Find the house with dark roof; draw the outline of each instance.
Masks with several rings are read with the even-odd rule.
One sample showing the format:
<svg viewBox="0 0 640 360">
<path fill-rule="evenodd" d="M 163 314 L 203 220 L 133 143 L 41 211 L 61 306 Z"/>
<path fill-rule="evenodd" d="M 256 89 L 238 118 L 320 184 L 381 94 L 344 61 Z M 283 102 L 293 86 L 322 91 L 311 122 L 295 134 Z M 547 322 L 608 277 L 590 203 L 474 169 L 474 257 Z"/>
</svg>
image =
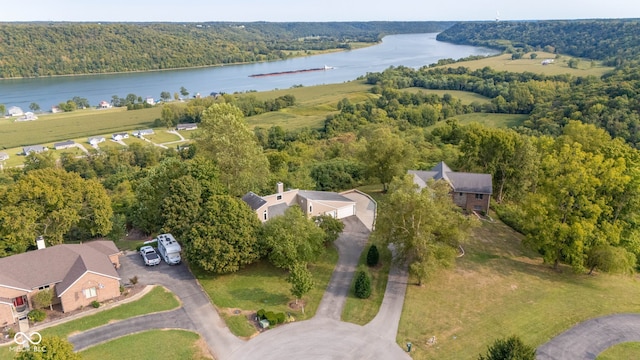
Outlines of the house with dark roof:
<svg viewBox="0 0 640 360">
<path fill-rule="evenodd" d="M 440 162 L 434 167 L 428 171 L 410 170 L 407 173 L 413 177 L 413 182 L 421 189 L 427 186 L 428 180 L 445 181 L 451 188 L 452 198 L 455 204 L 469 211 L 479 211 L 486 212 L 489 210 L 490 200 L 492 193 L 492 179 L 490 174 L 455 172 L 450 169 L 444 162 Z"/>
<path fill-rule="evenodd" d="M 12 324 L 24 317 L 34 307 L 33 296 L 41 290 L 52 289 L 54 296 L 53 304 L 60 306 L 64 313 L 89 305 L 94 301 L 103 302 L 114 298 L 120 295 L 120 278 L 116 270 L 119 265 L 118 257 L 120 252 L 112 241 L 94 241 L 81 244 L 63 244 L 45 248 L 42 239 L 37 250 L 2 258 L 0 258 L 0 326 Z"/>
<path fill-rule="evenodd" d="M 136 130 L 132 132 L 132 135 L 137 137 L 141 138 L 144 136 L 152 135 L 154 134 L 154 130 L 152 129 L 145 129 L 143 130 Z"/>
<path fill-rule="evenodd" d="M 26 156 L 30 154 L 31 153 L 41 153 L 48 150 L 45 146 L 41 145 L 29 145 L 31 146 L 27 146 L 23 147 L 23 154 Z"/>
<path fill-rule="evenodd" d="M 178 131 L 184 131 L 195 130 L 198 128 L 196 123 L 180 123 L 182 124 L 177 124 L 176 129 Z"/>
<path fill-rule="evenodd" d="M 283 183 L 279 182 L 276 187 L 276 193 L 265 196 L 260 196 L 252 192 L 245 194 L 241 199 L 248 204 L 257 215 L 262 222 L 264 222 L 274 217 L 282 215 L 291 206 L 298 205 L 307 217 L 312 217 L 322 215 L 329 215 L 335 218 L 340 219 L 350 216 L 355 215 L 356 207 L 355 201 L 335 192 L 313 191 L 295 189 L 284 191 Z"/>
<path fill-rule="evenodd" d="M 54 147 L 55 150 L 59 150 L 68 149 L 76 146 L 76 143 L 72 140 L 68 140 L 66 141 L 54 143 L 53 147 Z"/>
</svg>

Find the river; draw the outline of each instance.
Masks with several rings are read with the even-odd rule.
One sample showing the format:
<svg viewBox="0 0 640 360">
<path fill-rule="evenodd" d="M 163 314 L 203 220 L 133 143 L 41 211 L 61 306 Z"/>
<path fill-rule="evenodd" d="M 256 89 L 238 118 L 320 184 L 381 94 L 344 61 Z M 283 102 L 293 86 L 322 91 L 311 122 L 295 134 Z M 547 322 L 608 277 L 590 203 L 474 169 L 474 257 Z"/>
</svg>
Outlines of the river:
<svg viewBox="0 0 640 360">
<path fill-rule="evenodd" d="M 308 86 L 344 82 L 353 80 L 369 72 L 379 72 L 391 66 L 404 66 L 416 68 L 433 63 L 442 58 L 451 58 L 456 59 L 473 55 L 483 55 L 496 54 L 495 50 L 479 47 L 456 45 L 437 41 L 435 32 L 427 34 L 410 34 L 385 36 L 380 44 L 365 48 L 271 62 L 175 70 L 116 74 L 0 80 L 0 103 L 7 107 L 18 106 L 27 111 L 31 103 L 36 102 L 44 112 L 50 110 L 51 106 L 68 100 L 75 96 L 86 98 L 93 107 L 103 100 L 110 101 L 114 94 L 124 98 L 128 94 L 132 93 L 142 97 L 152 97 L 157 99 L 162 91 L 169 91 L 172 95 L 184 86 L 192 96 L 197 93 L 207 95 L 213 92 L 224 92 L 229 93 L 255 90 L 260 91 L 276 89 L 284 89 L 299 85 Z M 325 65 L 334 68 L 329 70 L 261 77 L 249 77 L 250 75 L 324 67 Z"/>
</svg>

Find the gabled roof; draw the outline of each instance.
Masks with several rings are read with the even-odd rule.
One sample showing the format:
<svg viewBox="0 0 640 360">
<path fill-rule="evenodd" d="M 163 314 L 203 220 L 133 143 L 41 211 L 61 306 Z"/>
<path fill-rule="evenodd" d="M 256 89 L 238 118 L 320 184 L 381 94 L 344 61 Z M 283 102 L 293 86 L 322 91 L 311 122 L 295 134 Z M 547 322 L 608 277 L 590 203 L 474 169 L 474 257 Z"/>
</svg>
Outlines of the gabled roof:
<svg viewBox="0 0 640 360">
<path fill-rule="evenodd" d="M 41 152 L 45 150 L 45 147 L 41 145 L 29 145 L 31 146 L 27 146 L 23 147 L 23 150 L 24 154 L 27 154 L 31 152 Z"/>
<path fill-rule="evenodd" d="M 0 286 L 15 288 L 30 291 L 41 286 L 52 284 L 56 284 L 56 290 L 58 297 L 63 293 L 84 274 L 88 272 L 119 279 L 118 274 L 108 256 L 119 252 L 112 241 L 100 241 L 95 244 L 88 243 L 82 244 L 63 244 L 11 256 L 0 259 Z"/>
<path fill-rule="evenodd" d="M 251 209 L 255 211 L 267 203 L 268 202 L 263 199 L 258 195 L 252 192 L 249 192 L 242 197 L 242 200 L 249 205 Z"/>
<path fill-rule="evenodd" d="M 72 140 L 68 140 L 66 141 L 54 143 L 54 147 L 68 146 L 73 145 L 76 143 Z"/>
<path fill-rule="evenodd" d="M 484 194 L 492 194 L 492 179 L 490 174 L 455 172 L 450 169 L 444 162 L 440 162 L 429 171 L 409 170 L 408 173 L 414 176 L 414 180 L 422 189 L 430 179 L 447 181 L 455 192 L 475 193 Z"/>
</svg>

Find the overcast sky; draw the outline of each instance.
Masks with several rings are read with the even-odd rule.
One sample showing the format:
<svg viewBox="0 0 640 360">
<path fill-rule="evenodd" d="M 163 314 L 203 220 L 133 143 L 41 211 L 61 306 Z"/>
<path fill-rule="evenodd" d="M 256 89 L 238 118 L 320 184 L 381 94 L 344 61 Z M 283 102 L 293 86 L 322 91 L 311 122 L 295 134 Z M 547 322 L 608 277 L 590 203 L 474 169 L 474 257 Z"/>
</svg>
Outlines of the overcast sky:
<svg viewBox="0 0 640 360">
<path fill-rule="evenodd" d="M 295 0 L 194 0 L 187 1 L 145 0 L 9 0 L 3 2 L 0 14 L 0 22 L 7 21 L 164 21 L 187 22 L 212 21 L 235 21 L 239 22 L 260 21 L 285 22 L 292 21 L 387 21 L 494 20 L 499 13 L 500 20 L 611 18 L 640 18 L 640 1 L 634 0 L 460 0 L 320 0 L 313 1 Z"/>
</svg>

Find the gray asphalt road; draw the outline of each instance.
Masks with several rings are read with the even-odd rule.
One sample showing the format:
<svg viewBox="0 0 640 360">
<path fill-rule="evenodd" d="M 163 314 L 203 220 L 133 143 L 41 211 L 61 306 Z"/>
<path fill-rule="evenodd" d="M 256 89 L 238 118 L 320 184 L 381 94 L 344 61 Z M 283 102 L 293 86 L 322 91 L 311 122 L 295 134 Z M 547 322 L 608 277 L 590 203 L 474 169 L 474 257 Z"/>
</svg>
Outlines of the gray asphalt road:
<svg viewBox="0 0 640 360">
<path fill-rule="evenodd" d="M 158 284 L 166 287 L 179 297 L 182 303 L 182 308 L 171 312 L 150 315 L 146 318 L 135 318 L 111 324 L 92 330 L 92 337 L 78 338 L 78 345 L 85 347 L 93 345 L 132 333 L 141 331 L 145 328 L 157 328 L 165 326 L 171 328 L 179 327 L 197 331 L 205 340 L 211 352 L 216 359 L 226 359 L 236 349 L 245 343 L 232 334 L 211 303 L 208 297 L 185 265 L 170 266 L 163 262 L 159 265 L 154 267 L 145 267 L 140 256 L 136 252 L 131 252 L 125 256 L 121 257 L 121 266 L 119 273 L 124 282 L 137 275 L 139 283 L 146 284 Z M 131 327 L 127 331 L 127 324 Z"/>
<path fill-rule="evenodd" d="M 385 292 L 384 298 L 378 313 L 374 319 L 369 323 L 365 325 L 365 328 L 377 334 L 383 338 L 391 341 L 395 341 L 398 330 L 399 323 L 403 308 L 408 279 L 408 274 L 405 266 L 399 265 L 394 265 L 390 270 L 387 285 Z"/>
<path fill-rule="evenodd" d="M 316 313 L 315 317 L 328 318 L 340 321 L 342 312 L 361 253 L 367 242 L 369 230 L 354 216 L 343 219 L 345 227 L 342 233 L 335 243 L 338 249 L 339 254 L 339 258 L 329 283 Z"/>
<path fill-rule="evenodd" d="M 618 314 L 614 315 L 601 317 L 585 321 L 559 335 L 537 349 L 537 359 L 542 360 L 574 360 L 596 359 L 597 355 L 608 348 L 619 343 L 626 342 L 636 342 L 640 341 L 640 314 Z"/>
</svg>

